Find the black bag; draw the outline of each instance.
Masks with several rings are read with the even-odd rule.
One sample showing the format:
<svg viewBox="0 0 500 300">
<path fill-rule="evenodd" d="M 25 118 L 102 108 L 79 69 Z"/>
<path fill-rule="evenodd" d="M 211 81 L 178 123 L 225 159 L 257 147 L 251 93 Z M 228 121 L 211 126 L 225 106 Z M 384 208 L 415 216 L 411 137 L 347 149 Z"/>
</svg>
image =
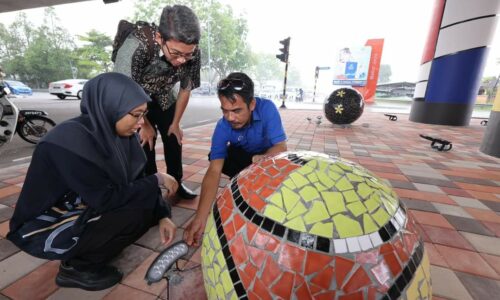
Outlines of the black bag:
<svg viewBox="0 0 500 300">
<path fill-rule="evenodd" d="M 87 207 L 81 202 L 81 198 L 75 192 L 70 192 L 64 196 L 62 200 L 41 215 L 34 219 L 25 223 L 17 230 L 8 234 L 8 239 L 22 250 L 33 256 L 44 259 L 56 260 L 63 260 L 68 259 L 72 249 L 77 245 L 79 238 L 83 232 L 87 223 L 100 219 L 91 209 Z"/>
<path fill-rule="evenodd" d="M 133 32 L 137 30 L 142 30 L 144 34 L 147 38 L 147 45 L 150 58 L 154 57 L 154 43 L 155 43 L 153 35 L 155 30 L 154 29 L 155 25 L 143 21 L 139 21 L 134 24 L 126 20 L 120 20 L 118 26 L 117 32 L 114 39 L 111 60 L 115 62 L 118 50 L 123 44 L 127 37 Z"/>
</svg>

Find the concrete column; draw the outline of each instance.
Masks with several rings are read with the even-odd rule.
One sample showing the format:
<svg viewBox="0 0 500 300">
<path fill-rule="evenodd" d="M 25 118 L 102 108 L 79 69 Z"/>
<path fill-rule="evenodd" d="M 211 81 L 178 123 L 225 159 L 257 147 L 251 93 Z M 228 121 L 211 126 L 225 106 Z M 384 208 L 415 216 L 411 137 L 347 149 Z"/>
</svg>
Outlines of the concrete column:
<svg viewBox="0 0 500 300">
<path fill-rule="evenodd" d="M 490 45 L 497 26 L 500 0 L 436 0 L 431 26 L 421 62 L 420 71 L 414 94 L 414 99 L 410 114 L 410 121 L 422 123 L 443 125 L 468 126 L 471 117 Z"/>
<path fill-rule="evenodd" d="M 500 87 L 498 87 L 496 96 L 490 116 L 485 134 L 481 146 L 480 151 L 486 154 L 500 158 Z"/>
</svg>

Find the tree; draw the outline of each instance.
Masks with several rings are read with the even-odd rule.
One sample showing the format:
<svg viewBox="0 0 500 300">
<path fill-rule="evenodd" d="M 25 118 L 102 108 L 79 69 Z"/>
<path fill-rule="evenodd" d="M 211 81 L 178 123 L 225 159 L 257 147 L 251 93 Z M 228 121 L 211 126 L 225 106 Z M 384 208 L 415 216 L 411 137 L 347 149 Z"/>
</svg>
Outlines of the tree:
<svg viewBox="0 0 500 300">
<path fill-rule="evenodd" d="M 280 63 L 273 54 L 264 53 L 252 54 L 252 63 L 250 67 L 245 70 L 253 79 L 257 83 L 263 86 L 266 82 L 278 80 L 283 77 L 284 68 L 283 68 L 284 64 Z"/>
<path fill-rule="evenodd" d="M 167 5 L 182 4 L 188 6 L 198 15 L 202 29 L 202 37 L 199 45 L 202 53 L 202 68 L 206 69 L 210 66 L 213 75 L 207 80 L 212 84 L 216 77 L 224 77 L 229 73 L 235 71 L 241 71 L 250 67 L 252 63 L 252 58 L 250 49 L 246 41 L 248 30 L 247 22 L 244 18 L 235 16 L 230 6 L 221 4 L 216 0 L 211 1 L 197 0 L 149 0 L 136 3 L 133 20 L 155 21 L 157 24 L 163 8 Z M 210 44 L 210 65 L 208 60 L 209 49 Z"/>
<path fill-rule="evenodd" d="M 379 76 L 378 83 L 385 83 L 390 82 L 390 78 L 392 75 L 392 73 L 391 66 L 387 64 L 382 64 L 380 67 L 379 72 Z"/>
<path fill-rule="evenodd" d="M 77 61 L 76 65 L 78 69 L 79 77 L 84 78 L 90 78 L 98 74 L 111 71 L 111 63 L 110 59 L 111 53 L 111 47 L 113 42 L 111 38 L 105 34 L 92 29 L 83 36 L 78 36 L 79 40 L 85 44 L 83 46 L 76 49 L 73 54 L 73 60 Z"/>
</svg>

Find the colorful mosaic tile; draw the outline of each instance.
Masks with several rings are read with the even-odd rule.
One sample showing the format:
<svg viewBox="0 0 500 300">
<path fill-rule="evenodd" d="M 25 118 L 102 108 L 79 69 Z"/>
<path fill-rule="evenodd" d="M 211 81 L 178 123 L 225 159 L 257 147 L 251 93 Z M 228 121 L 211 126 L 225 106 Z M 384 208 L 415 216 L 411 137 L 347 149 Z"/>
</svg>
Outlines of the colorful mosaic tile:
<svg viewBox="0 0 500 300">
<path fill-rule="evenodd" d="M 346 160 L 312 152 L 288 152 L 266 160 L 245 170 L 229 184 L 219 195 L 206 228 L 202 251 L 205 286 L 209 299 L 308 298 L 341 299 L 374 297 L 378 299 L 425 299 L 431 297 L 429 262 L 423 248 L 423 243 L 417 235 L 413 221 L 391 188 L 364 168 Z M 272 182 L 278 179 L 280 183 Z"/>
</svg>

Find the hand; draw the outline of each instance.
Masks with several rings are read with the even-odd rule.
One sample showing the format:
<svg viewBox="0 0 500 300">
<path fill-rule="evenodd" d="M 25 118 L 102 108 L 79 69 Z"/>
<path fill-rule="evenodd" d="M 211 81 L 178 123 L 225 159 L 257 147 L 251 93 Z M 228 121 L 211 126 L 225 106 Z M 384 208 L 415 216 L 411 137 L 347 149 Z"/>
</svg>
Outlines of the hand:
<svg viewBox="0 0 500 300">
<path fill-rule="evenodd" d="M 174 124 L 174 123 L 170 125 L 167 135 L 169 136 L 173 133 L 176 137 L 179 145 L 182 145 L 183 132 L 179 125 L 180 124 Z"/>
<path fill-rule="evenodd" d="M 149 145 L 150 150 L 153 150 L 154 144 L 154 140 L 156 137 L 156 132 L 153 127 L 145 122 L 141 127 L 141 128 L 139 132 L 139 138 L 141 143 L 141 147 L 147 144 Z"/>
<path fill-rule="evenodd" d="M 167 196 L 170 197 L 174 196 L 178 188 L 178 183 L 176 179 L 172 176 L 168 174 L 159 172 L 156 174 L 159 174 L 162 178 L 162 185 L 167 191 Z"/>
<path fill-rule="evenodd" d="M 174 238 L 176 230 L 176 226 L 172 221 L 170 218 L 164 218 L 159 221 L 159 225 L 160 237 L 163 244 L 166 245 L 170 244 Z"/>
<path fill-rule="evenodd" d="M 184 241 L 190 246 L 194 246 L 196 247 L 200 245 L 203 237 L 203 233 L 206 225 L 206 218 L 198 217 L 197 214 L 191 222 L 186 228 L 184 232 Z"/>
</svg>

